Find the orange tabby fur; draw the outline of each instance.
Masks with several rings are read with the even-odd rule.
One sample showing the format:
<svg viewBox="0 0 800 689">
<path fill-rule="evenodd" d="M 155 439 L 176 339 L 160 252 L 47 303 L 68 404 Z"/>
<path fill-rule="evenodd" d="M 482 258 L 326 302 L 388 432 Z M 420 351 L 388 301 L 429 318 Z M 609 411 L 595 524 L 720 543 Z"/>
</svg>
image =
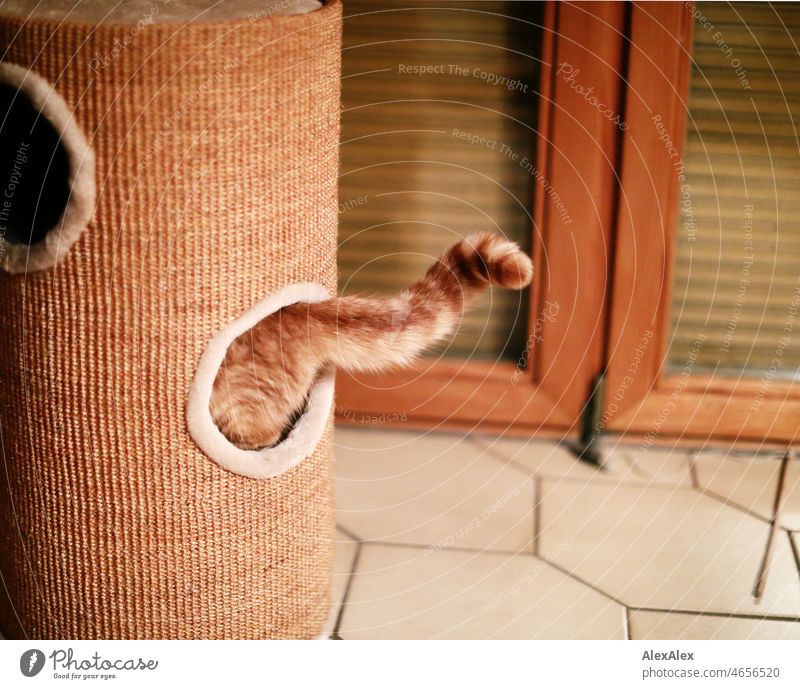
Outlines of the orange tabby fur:
<svg viewBox="0 0 800 689">
<path fill-rule="evenodd" d="M 303 409 L 308 391 L 322 367 L 331 364 L 349 371 L 375 371 L 412 362 L 425 348 L 451 333 L 458 325 L 465 308 L 472 298 L 490 284 L 519 290 L 531 282 L 533 268 L 530 259 L 513 243 L 498 235 L 482 232 L 473 234 L 449 248 L 418 282 L 395 297 L 341 297 L 313 304 L 298 303 L 283 308 L 263 320 L 232 343 L 214 383 L 210 407 L 213 420 L 230 441 L 242 448 L 258 448 L 272 445 L 280 439 Z"/>
</svg>

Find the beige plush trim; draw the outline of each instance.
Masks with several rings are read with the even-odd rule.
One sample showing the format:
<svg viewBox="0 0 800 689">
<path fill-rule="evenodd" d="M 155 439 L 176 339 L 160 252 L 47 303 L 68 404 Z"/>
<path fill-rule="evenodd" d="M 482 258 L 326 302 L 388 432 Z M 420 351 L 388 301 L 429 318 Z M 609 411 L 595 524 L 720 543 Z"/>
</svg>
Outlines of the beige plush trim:
<svg viewBox="0 0 800 689">
<path fill-rule="evenodd" d="M 186 415 L 188 431 L 193 440 L 208 457 L 227 470 L 247 477 L 259 479 L 270 478 L 285 472 L 313 453 L 320 441 L 326 427 L 333 403 L 334 389 L 334 367 L 323 371 L 309 393 L 305 410 L 286 439 L 273 447 L 256 450 L 243 450 L 231 443 L 214 423 L 210 410 L 210 403 L 214 381 L 229 347 L 234 340 L 272 313 L 293 303 L 304 302 L 314 303 L 329 298 L 327 290 L 321 285 L 314 283 L 292 284 L 267 297 L 212 338 L 201 357 L 188 394 Z"/>
<path fill-rule="evenodd" d="M 10 273 L 22 273 L 47 269 L 61 261 L 89 223 L 93 215 L 96 195 L 95 172 L 95 157 L 69 106 L 47 81 L 33 72 L 18 65 L 2 62 L 0 66 L 0 81 L 10 85 L 25 93 L 33 104 L 60 134 L 62 143 L 69 157 L 71 194 L 62 217 L 56 226 L 50 229 L 43 240 L 34 245 L 12 244 L 0 238 L 0 267 Z"/>
</svg>

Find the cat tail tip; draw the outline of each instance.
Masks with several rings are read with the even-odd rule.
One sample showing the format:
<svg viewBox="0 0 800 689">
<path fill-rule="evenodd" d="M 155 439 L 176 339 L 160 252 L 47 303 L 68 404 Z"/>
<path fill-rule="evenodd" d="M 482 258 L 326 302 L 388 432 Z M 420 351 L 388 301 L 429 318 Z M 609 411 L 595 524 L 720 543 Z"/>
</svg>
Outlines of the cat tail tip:
<svg viewBox="0 0 800 689">
<path fill-rule="evenodd" d="M 478 231 L 469 235 L 464 241 L 467 248 L 476 253 L 477 267 L 488 281 L 492 284 L 511 289 L 521 289 L 530 285 L 533 275 L 533 264 L 530 257 L 522 251 L 518 244 L 497 233 L 485 231 Z"/>
</svg>

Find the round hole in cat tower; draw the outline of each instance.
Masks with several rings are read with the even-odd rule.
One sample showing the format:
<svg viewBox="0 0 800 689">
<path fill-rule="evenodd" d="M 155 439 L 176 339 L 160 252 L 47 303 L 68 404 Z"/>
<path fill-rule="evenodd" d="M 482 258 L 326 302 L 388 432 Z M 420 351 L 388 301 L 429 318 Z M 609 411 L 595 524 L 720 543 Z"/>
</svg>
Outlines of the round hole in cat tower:
<svg viewBox="0 0 800 689">
<path fill-rule="evenodd" d="M 2 166 L 0 209 L 0 266 L 9 273 L 19 273 L 45 269 L 59 263 L 91 220 L 95 198 L 94 156 L 68 105 L 47 81 L 31 71 L 10 63 L 0 63 L 0 159 Z"/>
<path fill-rule="evenodd" d="M 261 479 L 274 477 L 290 469 L 312 454 L 322 438 L 333 403 L 334 387 L 334 368 L 330 367 L 321 372 L 308 394 L 305 408 L 284 440 L 273 446 L 256 450 L 241 449 L 227 439 L 214 422 L 210 409 L 213 385 L 228 349 L 235 339 L 249 330 L 266 317 L 286 306 L 296 303 L 314 303 L 330 298 L 327 290 L 316 282 L 290 285 L 264 299 L 212 338 L 201 356 L 194 378 L 190 386 L 187 403 L 187 425 L 190 436 L 208 457 L 227 470 L 251 478 Z"/>
</svg>

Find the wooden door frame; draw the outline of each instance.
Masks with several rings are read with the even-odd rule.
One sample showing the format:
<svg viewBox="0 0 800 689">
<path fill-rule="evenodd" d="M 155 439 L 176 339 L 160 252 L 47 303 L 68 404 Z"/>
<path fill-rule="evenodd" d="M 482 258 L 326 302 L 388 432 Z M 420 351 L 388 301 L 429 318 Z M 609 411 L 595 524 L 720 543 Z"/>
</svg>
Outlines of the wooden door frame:
<svg viewBox="0 0 800 689">
<path fill-rule="evenodd" d="M 612 249 L 612 232 L 617 212 L 620 126 L 610 115 L 621 113 L 624 100 L 625 41 L 631 6 L 621 3 L 547 2 L 544 12 L 541 82 L 531 95 L 539 99 L 536 158 L 537 170 L 550 186 L 546 194 L 538 184 L 533 201 L 532 251 L 536 274 L 528 322 L 528 363 L 521 371 L 515 363 L 423 359 L 414 366 L 382 374 L 338 374 L 336 412 L 339 421 L 359 425 L 469 430 L 525 435 L 574 434 L 594 377 L 604 365 L 609 263 Z M 571 221 L 565 226 L 563 209 Z"/>
<path fill-rule="evenodd" d="M 788 443 L 796 441 L 800 427 L 800 384 L 771 380 L 714 376 L 695 372 L 691 356 L 678 373 L 667 371 L 667 339 L 681 187 L 686 181 L 680 177 L 691 60 L 692 9 L 684 3 L 635 3 L 631 19 L 631 46 L 628 71 L 628 95 L 625 118 L 628 125 L 622 153 L 621 185 L 608 345 L 608 362 L 602 430 L 642 436 L 647 444 L 666 438 L 693 439 L 699 444 L 712 440 L 739 440 Z M 704 346 L 703 333 L 698 333 L 696 348 Z"/>
</svg>

